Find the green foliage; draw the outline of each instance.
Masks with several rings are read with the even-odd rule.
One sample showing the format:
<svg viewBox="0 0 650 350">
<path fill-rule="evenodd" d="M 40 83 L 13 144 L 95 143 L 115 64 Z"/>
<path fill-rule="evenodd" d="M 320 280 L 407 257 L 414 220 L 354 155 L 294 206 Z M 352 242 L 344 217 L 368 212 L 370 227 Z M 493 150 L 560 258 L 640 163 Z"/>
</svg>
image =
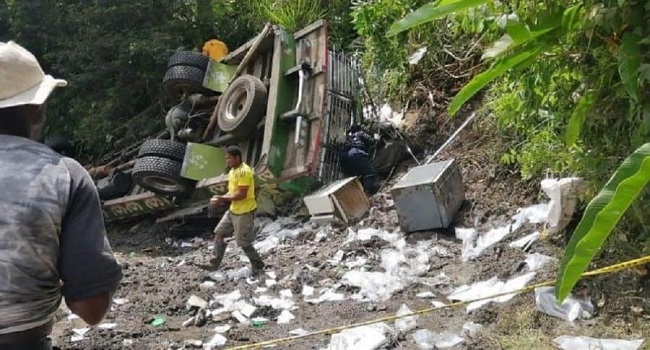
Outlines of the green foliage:
<svg viewBox="0 0 650 350">
<path fill-rule="evenodd" d="M 402 32 L 432 21 L 439 18 L 455 13 L 459 11 L 485 4 L 489 0 L 439 0 L 425 5 L 393 24 L 390 28 L 387 33 L 388 36 L 393 36 Z"/>
<path fill-rule="evenodd" d="M 177 50 L 201 50 L 204 41 L 216 37 L 226 42 L 231 49 L 243 43 L 257 32 L 247 17 L 250 13 L 243 4 L 228 0 L 210 0 L 176 1 L 171 0 L 126 2 L 108 0 L 91 2 L 69 1 L 0 1 L 0 14 L 7 12 L 7 16 L 0 16 L 0 30 L 8 18 L 7 32 L 0 32 L 0 37 L 16 40 L 34 53 L 48 72 L 68 80 L 69 86 L 56 92 L 49 104 L 46 134 L 74 134 L 82 145 L 85 156 L 92 158 L 113 149 L 114 142 L 128 136 L 132 138 L 160 131 L 162 123 L 162 115 L 160 87 L 168 58 Z"/>
<path fill-rule="evenodd" d="M 276 24 L 291 32 L 296 31 L 324 17 L 326 12 L 321 1 L 305 0 L 255 0 L 251 2 L 254 12 L 260 18 L 265 18 L 274 24 Z"/>
<path fill-rule="evenodd" d="M 650 143 L 646 143 L 629 156 L 620 166 L 597 196 L 589 203 L 578 226 L 574 232 L 564 254 L 556 284 L 556 292 L 557 298 L 561 303 L 568 295 L 601 247 L 606 239 L 635 199 L 640 195 L 650 181 Z"/>
</svg>

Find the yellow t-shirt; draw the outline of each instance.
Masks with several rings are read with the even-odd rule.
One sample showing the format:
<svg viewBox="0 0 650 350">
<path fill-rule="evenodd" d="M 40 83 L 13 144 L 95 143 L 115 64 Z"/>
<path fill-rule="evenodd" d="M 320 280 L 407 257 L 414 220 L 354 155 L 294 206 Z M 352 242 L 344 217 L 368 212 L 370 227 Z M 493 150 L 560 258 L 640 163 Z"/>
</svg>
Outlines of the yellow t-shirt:
<svg viewBox="0 0 650 350">
<path fill-rule="evenodd" d="M 232 214 L 240 215 L 250 212 L 256 209 L 257 205 L 255 197 L 254 178 L 253 170 L 245 163 L 241 163 L 239 167 L 231 169 L 228 174 L 228 194 L 235 194 L 240 186 L 248 186 L 247 196 L 243 199 L 238 201 L 232 201 L 229 209 Z"/>
</svg>

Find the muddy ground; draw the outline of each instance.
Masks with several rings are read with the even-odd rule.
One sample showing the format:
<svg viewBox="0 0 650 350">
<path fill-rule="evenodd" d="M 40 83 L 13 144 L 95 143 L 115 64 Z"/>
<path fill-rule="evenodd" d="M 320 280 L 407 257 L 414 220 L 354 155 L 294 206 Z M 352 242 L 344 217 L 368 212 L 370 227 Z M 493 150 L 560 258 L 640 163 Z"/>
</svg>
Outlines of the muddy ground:
<svg viewBox="0 0 650 350">
<path fill-rule="evenodd" d="M 423 232 L 406 236 L 406 248 L 417 252 L 418 243 L 426 242 L 429 268 L 414 282 L 383 301 L 363 302 L 349 299 L 360 289 L 339 283 L 347 271 L 362 267 L 369 271 L 383 272 L 380 251 L 398 243 L 376 237 L 348 242 L 350 231 L 344 227 L 323 228 L 304 223 L 289 222 L 284 228 L 299 229 L 298 238 L 291 239 L 263 254 L 273 273 L 257 281 L 228 277 L 247 265 L 241 251 L 231 241 L 223 267 L 224 281 L 214 281 L 207 265 L 210 257 L 209 227 L 196 237 L 174 237 L 169 228 L 147 221 L 110 228 L 110 241 L 125 270 L 124 280 L 115 297 L 116 303 L 105 321 L 107 328 L 92 328 L 80 339 L 72 340 L 75 328 L 84 328 L 79 320 L 64 318 L 56 324 L 54 343 L 66 349 L 141 349 L 200 348 L 215 336 L 215 327 L 226 325 L 232 327 L 222 335 L 227 339 L 225 348 L 290 336 L 292 330 L 316 331 L 394 315 L 404 303 L 412 310 L 432 307 L 432 300 L 449 303 L 445 296 L 459 286 L 496 277 L 507 279 L 525 272 L 525 253 L 507 244 L 537 229 L 540 225 L 528 224 L 485 251 L 473 261 L 461 261 L 462 241 L 456 238 L 453 229 L 437 232 Z M 548 349 L 554 347 L 552 339 L 561 335 L 580 335 L 606 338 L 639 339 L 650 337 L 650 302 L 637 274 L 628 271 L 590 279 L 578 287 L 578 294 L 590 296 L 597 310 L 593 318 L 572 324 L 536 310 L 534 294 L 519 295 L 504 303 L 491 303 L 467 314 L 464 308 L 446 309 L 418 316 L 417 329 L 428 329 L 435 333 L 446 332 L 463 337 L 464 341 L 451 349 Z M 486 161 L 494 150 L 494 141 L 489 132 L 478 123 L 475 128 L 461 134 L 459 139 L 441 158 L 458 158 L 466 186 L 466 200 L 454 223 L 455 227 L 475 227 L 481 232 L 506 223 L 518 208 L 545 201 L 536 183 L 524 183 L 500 164 L 492 164 Z M 275 321 L 282 311 L 269 306 L 259 306 L 249 318 L 264 317 L 268 323 L 258 326 L 239 322 L 227 312 L 211 317 L 197 326 L 183 326 L 184 322 L 197 314 L 196 308 L 188 309 L 186 304 L 192 294 L 210 302 L 215 294 L 230 293 L 239 289 L 243 299 L 254 305 L 254 299 L 264 294 L 276 298 L 290 290 L 296 307 L 289 312 L 296 317 L 283 325 Z M 392 232 L 398 227 L 397 217 L 386 189 L 412 165 L 413 161 L 404 163 L 382 193 L 373 198 L 370 216 L 351 228 L 354 233 L 367 227 Z M 344 301 L 327 301 L 317 304 L 306 302 L 301 294 L 305 285 L 319 289 L 331 287 L 346 297 Z M 319 335 L 277 345 L 283 349 L 326 349 L 333 336 Z M 415 329 L 404 332 L 392 331 L 386 349 L 418 349 L 413 337 Z M 535 242 L 527 253 L 540 253 L 559 258 L 563 247 L 563 239 Z M 531 283 L 552 277 L 558 264 L 553 262 L 540 269 Z M 461 333 L 467 321 L 482 325 L 480 332 Z M 150 323 L 157 316 L 165 317 L 165 323 L 156 327 Z M 340 250 L 345 253 L 340 262 L 331 262 Z M 433 300 L 417 295 L 424 292 L 432 292 Z M 219 304 L 212 304 L 207 309 L 217 309 Z M 269 225 L 270 219 L 258 221 Z M 423 283 L 428 278 L 436 283 Z M 346 267 L 345 262 L 358 265 Z M 439 279 L 442 271 L 447 278 Z M 387 323 L 394 328 L 394 320 Z M 647 341 L 643 348 L 650 349 Z"/>
</svg>

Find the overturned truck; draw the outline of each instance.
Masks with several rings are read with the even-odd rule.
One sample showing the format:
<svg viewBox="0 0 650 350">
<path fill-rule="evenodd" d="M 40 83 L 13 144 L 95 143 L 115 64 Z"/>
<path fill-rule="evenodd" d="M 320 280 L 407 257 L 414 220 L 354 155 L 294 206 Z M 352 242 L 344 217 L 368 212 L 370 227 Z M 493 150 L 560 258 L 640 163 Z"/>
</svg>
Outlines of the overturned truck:
<svg viewBox="0 0 650 350">
<path fill-rule="evenodd" d="M 327 23 L 320 20 L 293 34 L 275 26 L 267 25 L 258 36 L 230 53 L 222 49 L 220 53 L 183 51 L 171 56 L 162 85 L 163 92 L 175 104 L 166 115 L 167 132 L 159 138 L 147 140 L 138 148 L 135 160 L 98 184 L 99 189 L 121 187 L 123 194 L 118 198 L 104 197 L 103 208 L 106 221 L 114 222 L 154 213 L 162 219 L 205 214 L 208 200 L 212 195 L 226 193 L 227 181 L 224 146 L 237 145 L 242 149 L 244 161 L 255 169 L 260 211 L 273 214 L 284 198 L 302 196 L 319 186 L 342 178 L 338 165 L 338 152 L 345 140 L 346 130 L 360 115 L 358 70 L 351 58 L 328 47 Z"/>
</svg>

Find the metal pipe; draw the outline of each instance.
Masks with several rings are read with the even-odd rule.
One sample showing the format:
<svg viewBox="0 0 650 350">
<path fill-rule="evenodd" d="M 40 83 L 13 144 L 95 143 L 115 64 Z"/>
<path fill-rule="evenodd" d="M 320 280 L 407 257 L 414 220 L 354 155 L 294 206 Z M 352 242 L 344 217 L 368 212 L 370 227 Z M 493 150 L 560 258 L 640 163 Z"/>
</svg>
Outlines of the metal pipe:
<svg viewBox="0 0 650 350">
<path fill-rule="evenodd" d="M 448 139 L 432 156 L 428 157 L 426 161 L 425 160 L 425 164 L 428 164 L 433 161 L 434 158 L 455 139 L 460 132 L 475 118 L 476 114 L 476 112 L 475 112 L 467 118 L 467 119 Z"/>
</svg>

